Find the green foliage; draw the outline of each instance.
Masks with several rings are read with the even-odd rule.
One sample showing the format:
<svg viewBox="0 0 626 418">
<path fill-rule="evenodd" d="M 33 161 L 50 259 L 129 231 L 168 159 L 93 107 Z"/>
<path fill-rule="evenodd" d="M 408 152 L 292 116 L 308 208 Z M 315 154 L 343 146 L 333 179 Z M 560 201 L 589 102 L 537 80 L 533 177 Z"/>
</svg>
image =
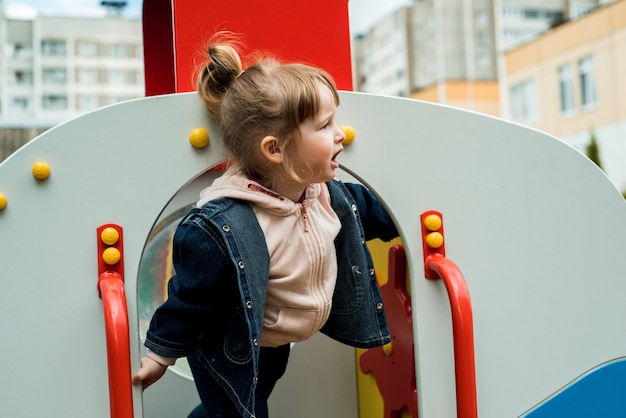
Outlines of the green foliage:
<svg viewBox="0 0 626 418">
<path fill-rule="evenodd" d="M 595 133 L 592 129 L 590 141 L 586 148 L 586 154 L 588 158 L 592 161 L 602 170 L 602 166 L 600 158 L 599 149 L 595 135 Z M 626 198 L 626 189 L 621 192 L 625 200 Z"/>
<path fill-rule="evenodd" d="M 591 160 L 600 168 L 602 168 L 601 160 L 600 159 L 599 148 L 596 139 L 594 131 L 591 131 L 591 138 L 589 143 L 586 148 L 586 153 L 587 157 Z"/>
</svg>

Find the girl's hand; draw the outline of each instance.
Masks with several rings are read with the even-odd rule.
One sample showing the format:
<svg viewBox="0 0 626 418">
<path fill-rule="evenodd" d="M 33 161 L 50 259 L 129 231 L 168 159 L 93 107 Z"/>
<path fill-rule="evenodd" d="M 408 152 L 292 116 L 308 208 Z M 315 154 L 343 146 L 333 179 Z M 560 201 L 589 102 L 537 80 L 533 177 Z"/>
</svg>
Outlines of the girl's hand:
<svg viewBox="0 0 626 418">
<path fill-rule="evenodd" d="M 161 378 L 167 369 L 168 365 L 163 365 L 148 357 L 142 357 L 141 360 L 141 367 L 139 371 L 132 377 L 132 383 L 137 384 L 141 383 L 143 389 L 145 389 Z"/>
</svg>

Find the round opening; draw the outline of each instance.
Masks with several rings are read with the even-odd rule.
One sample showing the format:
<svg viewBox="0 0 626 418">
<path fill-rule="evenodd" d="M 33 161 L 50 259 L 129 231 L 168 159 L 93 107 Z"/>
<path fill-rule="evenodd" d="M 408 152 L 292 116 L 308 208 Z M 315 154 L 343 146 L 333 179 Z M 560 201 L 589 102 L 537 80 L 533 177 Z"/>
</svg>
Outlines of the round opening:
<svg viewBox="0 0 626 418">
<path fill-rule="evenodd" d="M 167 285 L 174 272 L 172 261 L 172 239 L 178 224 L 192 206 L 185 206 L 176 210 L 166 217 L 158 222 L 151 232 L 146 242 L 140 263 L 137 284 L 139 329 L 142 340 L 145 340 L 146 334 L 149 327 L 151 318 L 154 312 L 167 298 Z M 185 358 L 180 358 L 170 369 L 186 377 L 191 378 L 191 372 Z"/>
</svg>

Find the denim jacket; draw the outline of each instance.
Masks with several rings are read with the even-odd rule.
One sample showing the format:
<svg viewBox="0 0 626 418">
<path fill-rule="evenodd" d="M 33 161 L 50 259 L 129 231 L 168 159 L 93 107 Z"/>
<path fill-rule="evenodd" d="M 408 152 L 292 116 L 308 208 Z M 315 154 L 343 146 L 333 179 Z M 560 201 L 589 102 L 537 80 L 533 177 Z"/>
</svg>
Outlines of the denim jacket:
<svg viewBox="0 0 626 418">
<path fill-rule="evenodd" d="M 249 204 L 237 199 L 221 198 L 209 202 L 201 208 L 193 209 L 181 222 L 174 236 L 173 258 L 176 274 L 168 283 L 168 299 L 155 311 L 145 342 L 145 346 L 157 354 L 168 357 L 182 357 L 195 353 L 203 365 L 228 393 L 243 416 L 254 418 L 255 392 L 264 308 L 269 272 L 269 257 L 263 233 Z M 390 343 L 390 335 L 370 253 L 365 241 L 375 238 L 390 240 L 398 235 L 393 222 L 384 208 L 371 192 L 361 185 L 344 183 L 336 179 L 328 183 L 332 206 L 343 225 L 335 240 L 338 268 L 338 274 L 330 316 L 321 331 L 335 340 L 355 347 L 368 348 Z"/>
</svg>

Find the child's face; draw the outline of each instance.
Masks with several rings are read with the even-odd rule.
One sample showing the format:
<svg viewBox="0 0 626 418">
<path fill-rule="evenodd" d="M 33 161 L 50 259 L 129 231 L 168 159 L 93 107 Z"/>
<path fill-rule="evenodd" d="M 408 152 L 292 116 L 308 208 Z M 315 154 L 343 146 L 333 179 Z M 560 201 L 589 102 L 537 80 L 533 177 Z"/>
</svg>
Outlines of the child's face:
<svg viewBox="0 0 626 418">
<path fill-rule="evenodd" d="M 339 166 L 337 159 L 338 154 L 343 150 L 342 142 L 346 137 L 335 121 L 336 104 L 332 93 L 328 87 L 319 84 L 321 104 L 318 114 L 302 123 L 299 128 L 300 138 L 296 140 L 295 155 L 293 165 L 299 176 L 308 183 L 319 183 L 331 180 L 336 174 L 336 170 Z"/>
</svg>

